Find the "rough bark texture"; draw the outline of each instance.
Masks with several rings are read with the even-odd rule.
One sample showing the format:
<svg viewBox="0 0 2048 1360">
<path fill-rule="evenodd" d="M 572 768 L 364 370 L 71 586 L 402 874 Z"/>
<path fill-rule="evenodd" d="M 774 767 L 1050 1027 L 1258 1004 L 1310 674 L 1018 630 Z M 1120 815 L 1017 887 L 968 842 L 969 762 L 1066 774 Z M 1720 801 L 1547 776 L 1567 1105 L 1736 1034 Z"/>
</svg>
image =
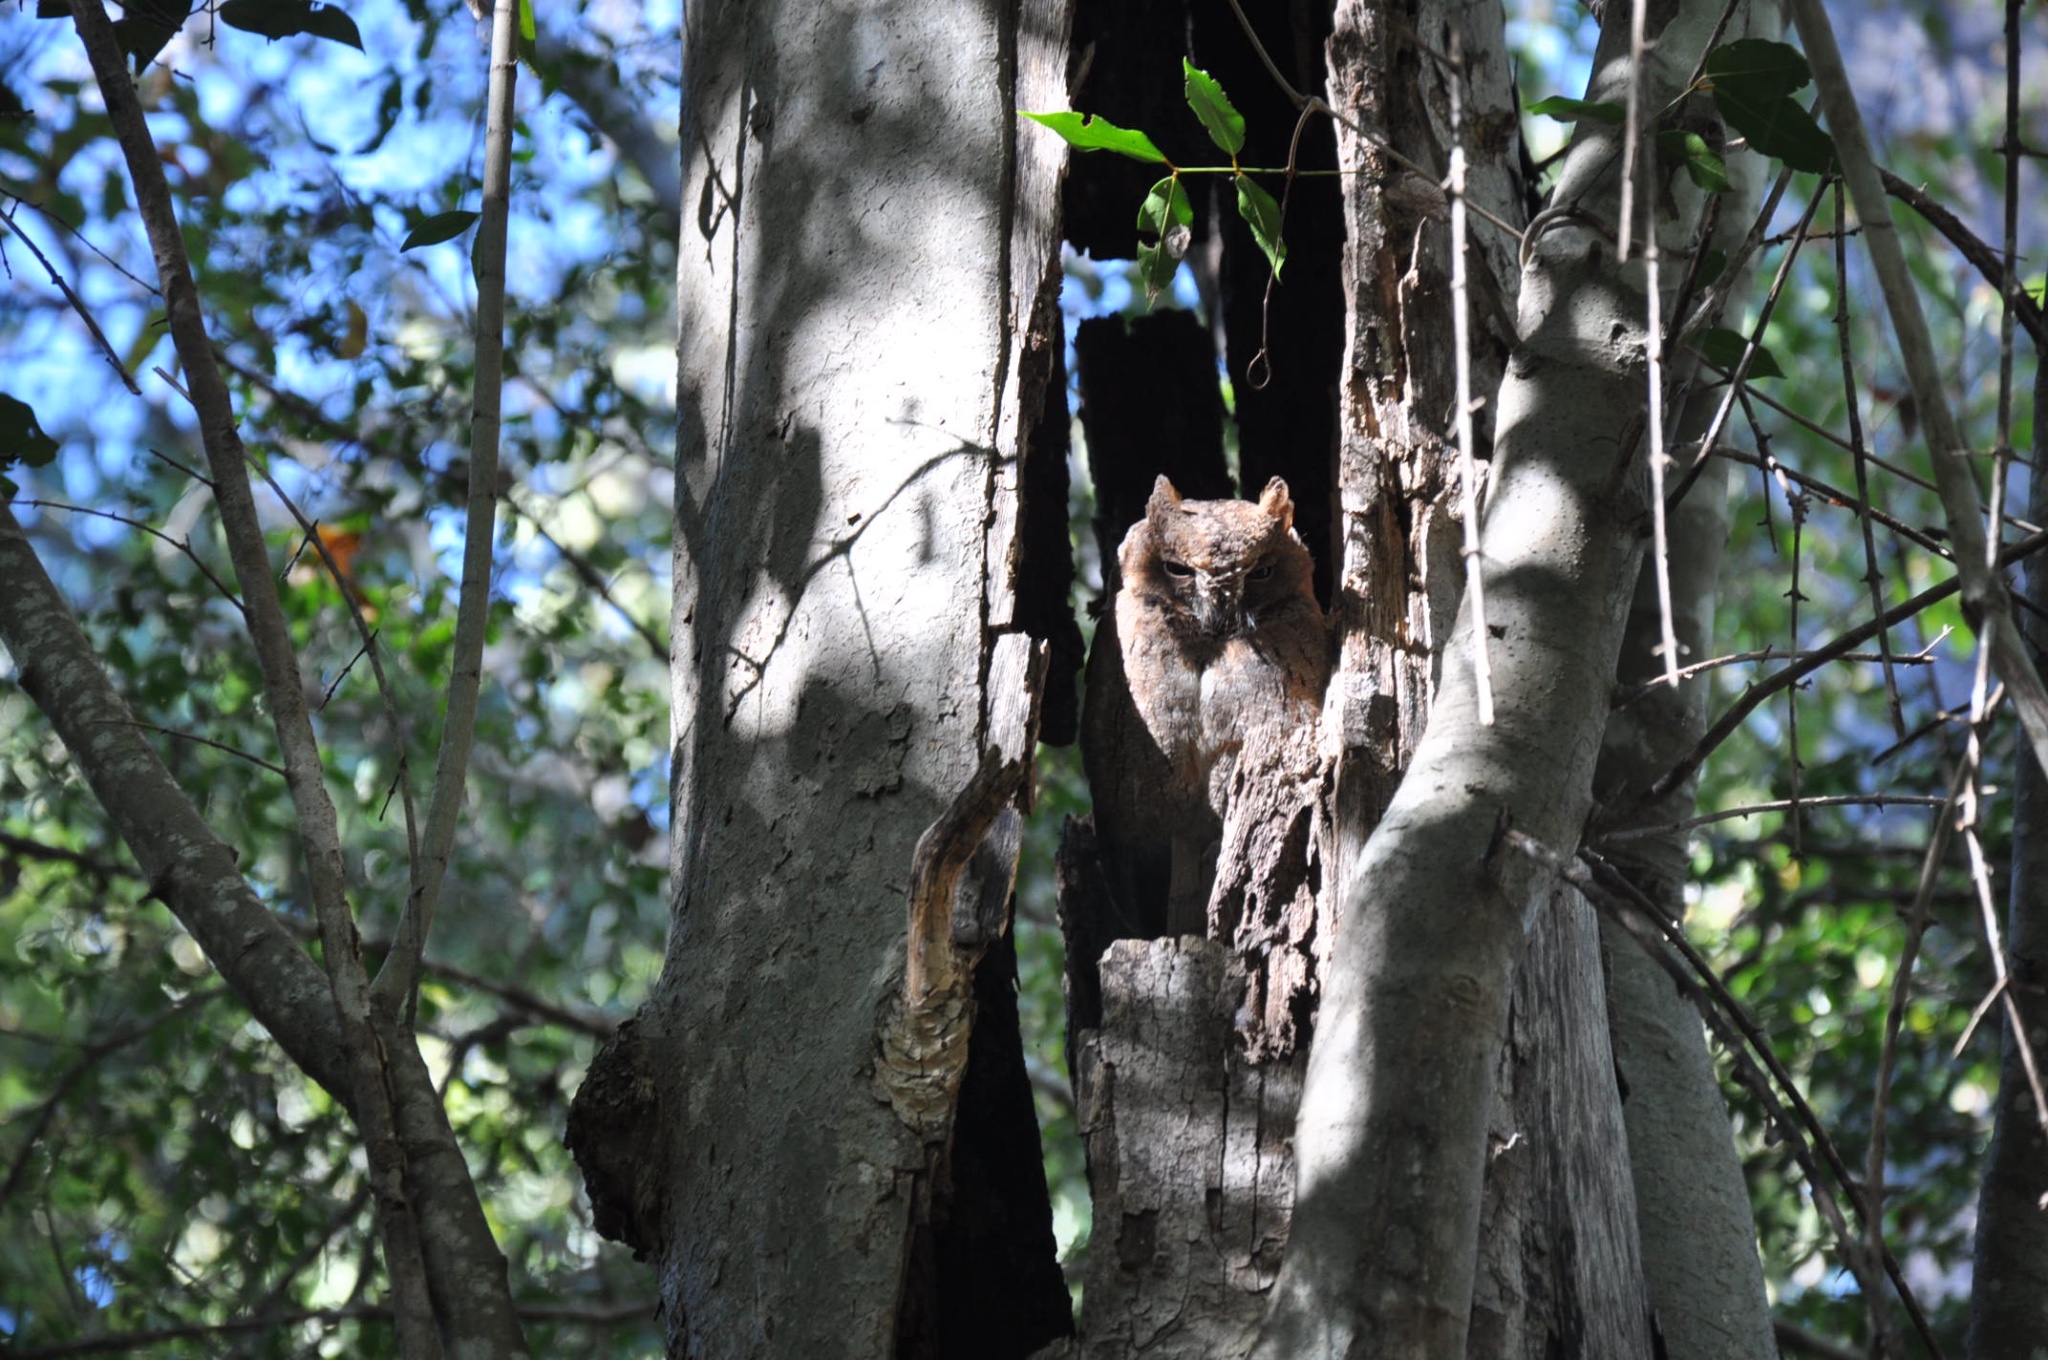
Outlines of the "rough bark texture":
<svg viewBox="0 0 2048 1360">
<path fill-rule="evenodd" d="M 1230 949 L 1213 941 L 1186 936 L 1176 940 L 1118 941 L 1101 957 L 1102 1026 L 1080 1040 L 1076 1066 L 1081 1121 L 1087 1144 L 1096 1215 L 1086 1285 L 1085 1355 L 1207 1358 L 1243 1354 L 1252 1342 L 1285 1243 L 1292 1177 L 1289 1138 L 1302 1063 L 1248 1063 L 1238 1049 L 1231 1021 L 1246 981 Z"/>
<path fill-rule="evenodd" d="M 2048 1355 L 2048 1211 L 2048 1133 L 2044 1135 L 2008 1016 L 2006 1021 L 1996 1121 L 1979 1208 L 1968 1354 L 1975 1360 L 2041 1360 Z M 2005 942 L 2011 995 L 2021 1011 L 2037 1064 L 2048 1062 L 2048 780 L 2022 750 L 2016 777 L 2009 917 Z M 2030 519 L 2039 524 L 2048 504 L 2048 362 L 2037 368 Z M 2048 609 L 2048 566 L 2037 559 L 2028 571 L 2028 598 Z M 2037 660 L 2048 660 L 2039 619 L 2033 619 L 2030 642 Z"/>
<path fill-rule="evenodd" d="M 1612 245 L 1582 219 L 1559 220 L 1531 241 L 1520 299 L 1519 346 L 1498 394 L 1493 462 L 1482 528 L 1496 721 L 1480 726 L 1472 663 L 1482 635 L 1467 603 L 1449 640 L 1435 706 L 1408 773 L 1357 862 L 1346 861 L 1335 951 L 1304 1091 L 1296 1147 L 1300 1168 L 1293 1236 L 1259 1352 L 1266 1355 L 1447 1356 L 1463 1353 L 1471 1317 L 1489 1117 L 1517 962 L 1550 889 L 1550 869 L 1502 847 L 1500 831 L 1509 824 L 1559 854 L 1575 847 L 1591 804 L 1591 781 L 1628 602 L 1635 584 L 1644 511 L 1641 426 L 1646 310 L 1639 268 L 1617 269 Z M 1656 47 L 1643 98 L 1656 108 L 1688 77 L 1719 7 L 1652 5 L 1647 16 Z M 1613 223 L 1620 129 L 1580 125 L 1556 198 Z M 1701 197 L 1667 174 L 1657 187 L 1667 257 L 1682 258 L 1695 249 Z M 1626 39 L 1610 31 L 1596 57 L 1594 98 L 1620 98 Z"/>
<path fill-rule="evenodd" d="M 1463 1354 L 1494 1360 L 1547 1360 L 1555 1356 L 1652 1356 L 1650 1300 L 1642 1282 L 1634 1201 L 1620 1149 L 1625 1139 L 1607 1026 L 1598 928 L 1592 909 L 1575 889 L 1559 883 L 1551 891 L 1517 972 L 1508 1041 L 1500 1059 L 1498 1105 L 1487 1143 L 1488 1167 L 1471 1329 Z"/>
<path fill-rule="evenodd" d="M 692 5 L 685 45 L 685 230 L 678 263 L 681 354 L 675 566 L 672 925 L 664 976 L 633 1026 L 593 1069 L 594 1099 L 575 1116 L 577 1145 L 608 1148 L 585 1172 L 655 1261 L 674 1355 L 935 1354 L 945 1344 L 946 1309 L 923 1306 L 939 1241 L 956 1255 L 942 1269 L 974 1271 L 975 1235 L 919 1240 L 921 1228 L 959 1224 L 949 1121 L 914 1130 L 877 1088 L 877 1023 L 904 984 L 906 883 L 916 841 L 975 772 L 981 751 L 1015 715 L 989 711 L 984 681 L 1002 633 L 1018 628 L 1019 496 L 1057 345 L 1053 203 L 1058 151 L 1017 142 L 1014 110 L 1056 99 L 1067 29 L 1060 5 L 963 6 L 933 1 L 836 7 L 732 2 Z M 1051 1336 L 1014 1327 L 981 1353 L 1022 1353 Z M 1054 1273 L 1059 1309 L 1020 1308 L 1056 1330 L 1065 1298 Z M 982 1153 L 1013 1156 L 1018 1144 L 977 1134 Z M 1043 1296 L 1044 1272 L 1017 1287 Z"/>
<path fill-rule="evenodd" d="M 1312 792 L 1323 776 L 1313 731 L 1259 744 L 1264 811 L 1237 797 L 1227 826 L 1199 795 L 1175 803 L 1164 792 L 1176 786 L 1130 701 L 1113 614 L 1101 610 L 1091 653 L 1082 739 L 1095 816 L 1069 826 L 1059 857 L 1062 921 L 1067 931 L 1070 1036 L 1097 1208 L 1081 1348 L 1087 1354 L 1169 1353 L 1196 1356 L 1242 1353 L 1252 1334 L 1285 1237 L 1292 1176 L 1288 1136 L 1317 985 L 1312 960 L 1328 937 L 1327 894 Z M 1244 372 L 1260 345 L 1267 270 L 1255 247 L 1226 226 L 1220 249 L 1204 246 L 1211 221 L 1234 218 L 1197 182 L 1197 275 L 1210 268 L 1222 292 L 1204 294 L 1217 334 L 1184 312 L 1084 323 L 1076 348 L 1107 598 L 1117 592 L 1116 551 L 1162 472 L 1190 499 L 1231 496 L 1216 368 L 1221 343 L 1236 393 L 1240 489 L 1256 493 L 1271 475 L 1286 478 L 1321 582 L 1330 576 L 1332 395 L 1342 297 L 1335 286 L 1341 228 L 1330 183 L 1300 180 L 1288 198 L 1290 262 L 1271 317 L 1272 356 L 1249 381 Z M 1179 159 L 1206 157 L 1207 141 L 1182 100 L 1179 61 L 1184 52 L 1218 76 L 1248 118 L 1244 164 L 1283 165 L 1294 121 L 1221 0 L 1139 6 L 1084 0 L 1077 12 L 1073 105 L 1149 131 Z M 1067 194 L 1073 242 L 1098 254 L 1131 254 L 1130 220 L 1149 180 L 1102 157 L 1080 157 Z M 1211 938 L 1164 939 L 1175 839 L 1221 846 L 1217 896 Z M 1297 87 L 1319 89 L 1324 3 L 1247 7 Z M 1331 162 L 1327 129 L 1310 129 L 1306 166 Z M 1207 891 L 1195 884 L 1195 919 Z"/>
<path fill-rule="evenodd" d="M 1438 659 L 1463 587 L 1455 446 L 1450 439 L 1456 396 L 1447 239 L 1440 198 L 1409 192 L 1418 180 L 1371 142 L 1341 124 L 1337 130 L 1340 163 L 1365 170 L 1344 178 L 1344 292 L 1350 303 L 1342 373 L 1338 465 L 1343 504 L 1341 573 L 1334 607 L 1342 650 L 1324 721 L 1340 748 L 1336 811 L 1339 846 L 1361 847 L 1388 801 L 1422 731 Z M 1410 20 L 1359 0 L 1341 0 L 1330 42 L 1330 98 L 1336 107 L 1415 163 L 1438 168 L 1448 164 L 1445 75 L 1416 51 L 1403 20 L 1440 38 L 1448 15 L 1456 12 L 1469 65 L 1465 98 L 1472 198 L 1510 221 L 1522 221 L 1519 138 L 1498 10 L 1432 5 Z M 1498 383 L 1512 338 L 1510 325 L 1485 323 L 1511 311 L 1518 277 L 1511 246 L 1487 247 L 1496 230 L 1475 221 L 1473 391 L 1486 392 Z M 1491 453 L 1490 407 L 1475 417 L 1479 457 Z"/>
</svg>

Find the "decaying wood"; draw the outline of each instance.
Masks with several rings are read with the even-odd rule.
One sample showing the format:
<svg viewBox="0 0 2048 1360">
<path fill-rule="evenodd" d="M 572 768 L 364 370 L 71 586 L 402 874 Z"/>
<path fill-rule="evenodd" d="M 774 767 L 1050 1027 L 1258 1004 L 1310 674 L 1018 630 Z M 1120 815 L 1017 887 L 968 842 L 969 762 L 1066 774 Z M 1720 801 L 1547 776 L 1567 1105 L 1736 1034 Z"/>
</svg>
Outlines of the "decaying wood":
<svg viewBox="0 0 2048 1360">
<path fill-rule="evenodd" d="M 1301 1062 L 1251 1063 L 1239 1050 L 1230 1020 L 1246 981 L 1227 947 L 1212 941 L 1185 938 L 1116 942 L 1101 958 L 1102 1025 L 1077 1043 L 1076 1075 L 1095 1206 L 1095 1225 L 1086 1280 L 1085 1354 L 1090 1356 L 1205 1357 L 1243 1353 L 1255 1334 L 1286 1238 L 1293 1186 L 1291 1139 Z"/>
</svg>

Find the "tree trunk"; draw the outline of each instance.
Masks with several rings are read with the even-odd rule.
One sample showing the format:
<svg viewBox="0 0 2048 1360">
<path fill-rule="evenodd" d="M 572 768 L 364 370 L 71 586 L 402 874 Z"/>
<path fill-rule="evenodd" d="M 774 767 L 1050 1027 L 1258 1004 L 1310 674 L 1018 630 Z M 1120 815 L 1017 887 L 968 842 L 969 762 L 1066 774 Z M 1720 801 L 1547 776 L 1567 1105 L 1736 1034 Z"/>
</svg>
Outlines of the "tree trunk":
<svg viewBox="0 0 2048 1360">
<path fill-rule="evenodd" d="M 672 921 L 665 970 L 646 1006 L 593 1065 L 570 1130 L 602 1227 L 655 1259 L 673 1355 L 1020 1355 L 1070 1327 L 1014 1021 L 1001 1015 L 1015 962 L 1000 942 L 1015 859 L 1017 761 L 1029 759 L 1038 678 L 1017 635 L 1030 550 L 1021 487 L 1065 487 L 1028 468 L 1059 354 L 1054 190 L 1060 159 L 1040 141 L 1017 141 L 1014 110 L 1057 100 L 1067 37 L 1063 6 L 977 7 L 938 1 L 837 7 L 729 2 L 693 5 L 687 17 L 675 605 Z M 945 827 L 973 842 L 995 828 L 973 863 L 947 849 Z"/>
<path fill-rule="evenodd" d="M 2010 1015 L 2006 1014 L 1994 1137 L 1990 1145 L 1979 1208 L 1968 1354 L 1975 1360 L 2037 1360 L 2048 1335 L 2048 1185 L 2048 1138 Z M 2020 1011 L 2037 1071 L 2048 1058 L 2048 780 L 2024 748 L 2016 754 L 2012 868 L 2006 946 L 2010 983 L 2007 995 Z M 2034 418 L 2034 461 L 2028 516 L 2037 524 L 2048 506 L 2048 363 L 2037 366 Z M 2037 558 L 2027 571 L 2028 598 L 2048 610 L 2048 567 Z M 2030 619 L 2036 658 L 2048 657 L 2039 643 L 2041 623 Z"/>
<path fill-rule="evenodd" d="M 1591 806 L 1591 782 L 1647 514 L 1642 421 L 1647 311 L 1640 265 L 1617 269 L 1612 242 L 1582 219 L 1553 220 L 1526 245 L 1517 352 L 1495 402 L 1496 433 L 1482 531 L 1488 614 L 1482 622 L 1466 600 L 1448 644 L 1434 709 L 1409 771 L 1368 842 L 1345 862 L 1343 906 L 1295 1141 L 1300 1166 L 1293 1235 L 1260 1348 L 1263 1355 L 1461 1355 L 1470 1331 L 1489 1130 L 1515 972 L 1552 889 L 1554 870 L 1505 833 L 1516 831 L 1554 857 L 1573 853 Z M 1646 20 L 1655 46 L 1643 89 L 1644 108 L 1659 109 L 1683 86 L 1719 14 L 1719 6 L 1651 6 Z M 1575 204 L 1598 222 L 1616 223 L 1621 129 L 1581 122 L 1553 202 Z M 1697 248 L 1703 197 L 1667 170 L 1653 189 L 1665 259 L 1681 263 Z M 1594 99 L 1625 100 L 1626 32 L 1612 24 L 1595 59 Z M 1491 654 L 1494 723 L 1482 725 L 1474 667 L 1480 646 Z M 1738 7 L 1731 37 L 1765 28 Z M 1673 263 L 1663 288 L 1667 315 L 1681 264 Z"/>
</svg>

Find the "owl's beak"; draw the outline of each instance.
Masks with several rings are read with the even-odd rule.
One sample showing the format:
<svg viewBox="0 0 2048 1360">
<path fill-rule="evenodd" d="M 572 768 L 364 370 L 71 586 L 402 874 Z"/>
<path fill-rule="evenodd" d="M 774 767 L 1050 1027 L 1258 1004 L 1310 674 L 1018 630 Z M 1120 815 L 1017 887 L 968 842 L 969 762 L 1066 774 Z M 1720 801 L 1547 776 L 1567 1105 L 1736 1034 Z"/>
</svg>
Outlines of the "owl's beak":
<svg viewBox="0 0 2048 1360">
<path fill-rule="evenodd" d="M 1199 575 L 1193 601 L 1197 622 L 1206 635 L 1219 638 L 1233 635 L 1243 629 L 1242 579 L 1234 576 L 1214 577 Z"/>
</svg>

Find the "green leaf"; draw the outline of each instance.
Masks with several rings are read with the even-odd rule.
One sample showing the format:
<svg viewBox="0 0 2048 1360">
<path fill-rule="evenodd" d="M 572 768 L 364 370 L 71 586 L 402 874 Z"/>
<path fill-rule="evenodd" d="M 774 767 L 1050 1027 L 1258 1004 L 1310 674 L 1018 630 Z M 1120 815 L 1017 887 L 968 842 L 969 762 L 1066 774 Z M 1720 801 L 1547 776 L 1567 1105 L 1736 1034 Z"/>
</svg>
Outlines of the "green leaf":
<svg viewBox="0 0 2048 1360">
<path fill-rule="evenodd" d="M 1281 212 L 1278 204 L 1269 193 L 1245 174 L 1239 173 L 1236 177 L 1238 209 L 1266 257 L 1275 278 L 1279 277 L 1286 258 L 1286 246 L 1281 234 Z"/>
<path fill-rule="evenodd" d="M 1728 261 L 1725 251 L 1709 248 L 1703 255 L 1697 278 L 1698 286 L 1709 287 L 1724 274 Z"/>
<path fill-rule="evenodd" d="M 1732 373 L 1736 370 L 1749 343 L 1748 337 L 1728 329 L 1714 328 L 1702 332 L 1696 343 L 1697 350 L 1711 362 Z M 1751 358 L 1746 378 L 1751 379 L 1783 377 L 1784 372 L 1767 349 L 1760 344 Z"/>
<path fill-rule="evenodd" d="M 1835 150 L 1831 137 L 1819 128 L 1809 113 L 1795 101 L 1787 97 L 1762 105 L 1745 104 L 1727 95 L 1717 85 L 1714 99 L 1724 119 L 1747 139 L 1752 149 L 1781 161 L 1794 170 L 1825 174 L 1835 165 Z"/>
<path fill-rule="evenodd" d="M 534 44 L 537 38 L 535 19 L 531 0 L 519 0 L 519 8 L 517 17 L 519 38 L 525 43 Z"/>
<path fill-rule="evenodd" d="M 303 34 L 332 41 L 364 51 L 359 31 L 353 19 L 336 6 L 312 3 L 308 0 L 226 0 L 217 11 L 219 19 L 230 27 L 274 39 Z"/>
<path fill-rule="evenodd" d="M 0 393 L 0 468 L 19 462 L 31 467 L 44 466 L 54 460 L 59 448 L 58 443 L 44 432 L 30 406 L 6 393 Z"/>
<path fill-rule="evenodd" d="M 1798 50 L 1786 44 L 1765 39 L 1742 39 L 1722 45 L 1709 55 L 1704 74 L 1717 92 L 1732 85 L 1746 102 L 1763 103 L 1790 96 L 1807 85 L 1811 80 L 1809 64 Z"/>
<path fill-rule="evenodd" d="M 480 212 L 465 210 L 456 210 L 430 216 L 419 221 L 412 229 L 401 246 L 401 251 L 442 243 L 460 235 L 479 219 Z"/>
<path fill-rule="evenodd" d="M 1061 112 L 1044 114 L 1020 111 L 1021 115 L 1055 132 L 1077 149 L 1084 151 L 1108 150 L 1142 161 L 1167 164 L 1167 159 L 1143 132 L 1118 126 L 1103 118 L 1086 116 L 1076 112 Z"/>
<path fill-rule="evenodd" d="M 1139 273 L 1146 289 L 1148 302 L 1169 286 L 1188 247 L 1193 216 L 1191 203 L 1177 175 L 1171 175 L 1153 185 L 1141 207 L 1137 223 L 1138 230 L 1156 238 L 1152 243 L 1140 245 L 1138 252 Z"/>
<path fill-rule="evenodd" d="M 1705 74 L 1711 84 L 1717 108 L 1726 122 L 1746 138 L 1752 148 L 1797 170 L 1819 173 L 1831 170 L 1836 159 L 1832 140 L 1791 95 L 1811 81 L 1805 57 L 1785 44 L 1759 39 L 1746 39 L 1720 47 L 1710 55 Z"/>
<path fill-rule="evenodd" d="M 177 27 L 159 22 L 152 18 L 126 15 L 112 25 L 119 47 L 133 59 L 133 68 L 139 74 L 161 51 L 178 31 Z"/>
<path fill-rule="evenodd" d="M 1219 83 L 1184 57 L 1184 91 L 1187 102 L 1215 144 L 1234 159 L 1243 147 L 1245 139 L 1244 119 L 1227 98 Z"/>
<path fill-rule="evenodd" d="M 1618 103 L 1589 101 L 1562 96 L 1551 96 L 1529 105 L 1527 111 L 1532 114 L 1550 117 L 1560 122 L 1573 122 L 1583 118 L 1605 123 L 1619 124 L 1625 121 L 1626 113 L 1624 106 Z"/>
<path fill-rule="evenodd" d="M 1695 185 L 1708 193 L 1725 193 L 1730 187 L 1724 163 L 1699 133 L 1672 128 L 1657 134 L 1656 145 L 1660 154 L 1668 159 L 1682 162 Z"/>
</svg>

